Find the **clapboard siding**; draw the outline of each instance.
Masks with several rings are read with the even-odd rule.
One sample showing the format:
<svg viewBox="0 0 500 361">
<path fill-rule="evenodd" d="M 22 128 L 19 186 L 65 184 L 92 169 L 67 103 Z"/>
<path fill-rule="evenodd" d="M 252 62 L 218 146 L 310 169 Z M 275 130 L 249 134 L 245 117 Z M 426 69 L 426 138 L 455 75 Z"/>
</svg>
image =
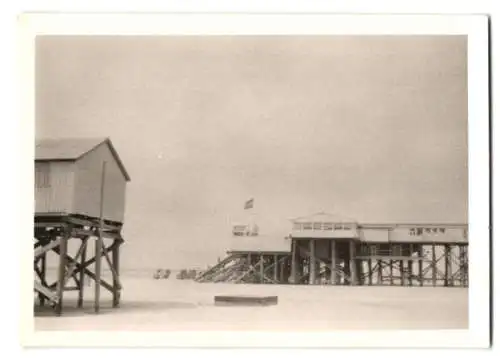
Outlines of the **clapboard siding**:
<svg viewBox="0 0 500 361">
<path fill-rule="evenodd" d="M 104 143 L 99 146 L 76 161 L 76 181 L 74 211 L 75 213 L 94 217 L 100 217 L 100 203 L 103 162 L 106 162 L 103 216 L 106 219 L 119 222 L 123 222 L 124 217 L 126 180 L 121 170 L 108 145 Z"/>
<path fill-rule="evenodd" d="M 72 212 L 74 203 L 75 175 L 75 166 L 74 162 L 64 161 L 41 161 L 35 163 L 35 213 L 44 213 L 61 212 L 68 213 Z"/>
</svg>

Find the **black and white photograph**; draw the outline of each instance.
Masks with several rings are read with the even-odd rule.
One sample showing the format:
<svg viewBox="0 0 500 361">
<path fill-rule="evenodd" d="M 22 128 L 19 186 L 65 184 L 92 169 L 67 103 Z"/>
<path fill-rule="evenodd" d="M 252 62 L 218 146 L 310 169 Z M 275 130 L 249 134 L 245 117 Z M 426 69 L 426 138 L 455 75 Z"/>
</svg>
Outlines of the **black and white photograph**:
<svg viewBox="0 0 500 361">
<path fill-rule="evenodd" d="M 471 289 L 487 270 L 471 272 L 488 259 L 487 218 L 475 223 L 471 219 L 471 162 L 471 121 L 480 129 L 487 128 L 488 118 L 474 115 L 477 105 L 471 105 L 471 75 L 473 42 L 468 32 L 453 31 L 391 32 L 283 32 L 132 33 L 41 33 L 32 38 L 32 131 L 33 205 L 33 243 L 33 272 L 29 283 L 33 325 L 35 333 L 94 331 L 173 332 L 268 332 L 467 331 L 477 319 L 470 309 L 488 309 L 488 304 L 472 306 Z M 475 189 L 489 186 L 476 180 Z M 248 20 L 258 26 L 259 18 Z"/>
</svg>

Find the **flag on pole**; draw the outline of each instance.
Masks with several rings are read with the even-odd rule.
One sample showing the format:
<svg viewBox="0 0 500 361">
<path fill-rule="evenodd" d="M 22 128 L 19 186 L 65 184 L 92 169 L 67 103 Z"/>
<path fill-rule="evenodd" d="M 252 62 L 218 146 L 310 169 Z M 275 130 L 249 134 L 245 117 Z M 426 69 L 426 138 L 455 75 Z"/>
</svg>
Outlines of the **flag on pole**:
<svg viewBox="0 0 500 361">
<path fill-rule="evenodd" d="M 245 202 L 244 209 L 249 209 L 253 208 L 254 199 L 253 198 Z"/>
</svg>

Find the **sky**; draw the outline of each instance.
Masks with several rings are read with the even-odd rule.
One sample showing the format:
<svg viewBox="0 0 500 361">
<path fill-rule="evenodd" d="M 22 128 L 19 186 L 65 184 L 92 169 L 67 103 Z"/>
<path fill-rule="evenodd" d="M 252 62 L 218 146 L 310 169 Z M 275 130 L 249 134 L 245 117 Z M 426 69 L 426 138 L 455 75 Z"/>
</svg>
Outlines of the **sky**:
<svg viewBox="0 0 500 361">
<path fill-rule="evenodd" d="M 290 229 L 289 219 L 322 211 L 337 214 L 363 222 L 467 222 L 467 41 L 465 36 L 210 36 L 173 37 L 38 36 L 36 43 L 36 137 L 110 137 L 132 179 L 127 186 L 122 268 L 161 267 L 203 267 L 222 257 L 231 243 L 231 224 L 255 218 L 263 234 L 282 238 Z M 243 209 L 244 201 L 255 198 L 253 215 Z"/>
</svg>

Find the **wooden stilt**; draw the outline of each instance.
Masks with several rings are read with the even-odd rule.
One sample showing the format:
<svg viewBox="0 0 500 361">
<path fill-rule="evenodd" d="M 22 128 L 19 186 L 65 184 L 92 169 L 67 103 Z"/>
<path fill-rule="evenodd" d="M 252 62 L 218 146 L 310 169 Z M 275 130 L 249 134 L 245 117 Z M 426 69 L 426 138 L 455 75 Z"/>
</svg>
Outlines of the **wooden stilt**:
<svg viewBox="0 0 500 361">
<path fill-rule="evenodd" d="M 316 258 L 315 243 L 316 243 L 314 239 L 310 239 L 312 240 L 309 240 L 310 251 L 309 264 L 309 284 L 312 285 L 316 284 Z"/>
<path fill-rule="evenodd" d="M 264 264 L 265 260 L 264 259 L 264 255 L 262 254 L 260 254 L 260 260 L 259 258 L 260 263 L 260 267 L 259 271 L 260 277 L 260 283 L 264 283 Z"/>
<path fill-rule="evenodd" d="M 382 269 L 382 262 L 379 258 L 377 261 L 377 283 L 378 285 L 382 285 L 383 284 Z"/>
<path fill-rule="evenodd" d="M 432 244 L 432 283 L 433 287 L 436 287 L 437 282 L 437 266 L 436 255 L 435 244 Z"/>
<path fill-rule="evenodd" d="M 95 293 L 94 308 L 96 313 L 98 313 L 100 309 L 100 299 L 101 269 L 101 265 L 103 250 L 103 240 L 104 224 L 103 220 L 104 214 L 104 192 L 105 186 L 106 166 L 106 162 L 103 162 L 102 167 L 101 183 L 100 204 L 100 212 L 98 232 L 98 237 L 95 242 L 95 255 L 96 259 L 95 264 L 95 273 L 96 277 L 95 288 Z"/>
<path fill-rule="evenodd" d="M 390 274 L 389 272 L 390 285 L 393 285 L 394 283 L 393 266 L 393 262 L 392 258 L 389 262 L 389 270 Z"/>
<path fill-rule="evenodd" d="M 358 278 L 356 261 L 355 256 L 356 258 L 355 249 L 355 241 L 350 239 L 349 244 L 349 249 L 350 267 L 350 271 L 351 285 L 354 285 L 353 286 L 358 284 Z"/>
<path fill-rule="evenodd" d="M 463 254 L 464 262 L 464 287 L 469 287 L 469 246 L 467 245 L 468 246 L 464 246 L 464 256 Z"/>
<path fill-rule="evenodd" d="M 274 280 L 277 282 L 279 282 L 278 274 L 279 270 L 279 262 L 278 256 L 276 253 L 274 256 Z"/>
<path fill-rule="evenodd" d="M 57 297 L 58 301 L 56 305 L 56 309 L 55 310 L 57 315 L 61 315 L 62 311 L 63 304 L 64 284 L 65 277 L 66 271 L 67 258 L 66 257 L 67 253 L 67 249 L 68 237 L 69 233 L 66 231 L 61 237 L 59 247 L 59 262 L 58 269 L 57 292 Z"/>
<path fill-rule="evenodd" d="M 362 260 L 355 259 L 356 269 L 357 269 L 356 273 L 358 277 L 358 285 L 364 285 L 365 283 L 364 270 L 364 266 L 367 264 Z"/>
<path fill-rule="evenodd" d="M 291 279 L 291 283 L 293 284 L 297 284 L 297 241 L 296 239 L 292 239 L 291 243 L 292 247 L 291 270 L 291 274 L 292 272 Z"/>
<path fill-rule="evenodd" d="M 462 287 L 466 287 L 466 268 L 465 266 L 466 262 L 465 257 L 466 255 L 465 246 L 459 246 L 459 256 L 460 278 L 460 283 Z"/>
<path fill-rule="evenodd" d="M 101 273 L 102 251 L 102 237 L 100 236 L 95 239 L 95 279 L 94 302 L 94 309 L 97 314 L 100 309 L 100 293 Z"/>
<path fill-rule="evenodd" d="M 413 262 L 412 260 L 408 260 L 408 285 L 411 286 L 413 285 Z M 414 252 L 413 245 L 414 244 L 411 244 L 409 245 L 410 249 L 409 254 L 410 252 L 410 257 L 412 257 Z"/>
<path fill-rule="evenodd" d="M 445 275 L 444 286 L 446 287 L 450 286 L 450 280 L 451 272 L 450 267 L 451 269 L 450 251 L 450 247 L 449 245 L 445 245 L 444 248 L 445 268 Z"/>
<path fill-rule="evenodd" d="M 119 259 L 120 261 L 119 254 L 119 250 L 120 248 L 118 244 L 113 250 L 112 255 L 112 267 L 114 268 L 113 281 L 113 307 L 118 307 L 120 302 L 121 290 L 121 285 L 119 280 L 120 268 Z"/>
<path fill-rule="evenodd" d="M 77 306 L 80 308 L 84 307 L 83 306 L 83 302 L 85 283 L 85 272 L 82 271 L 84 270 L 80 270 L 79 275 L 79 288 Z M 81 265 L 85 264 L 86 260 L 87 246 L 88 239 L 86 238 L 82 240 L 83 244 L 82 245 L 83 248 L 81 254 Z"/>
<path fill-rule="evenodd" d="M 372 260 L 371 257 L 368 261 L 368 283 L 371 287 L 372 283 L 373 285 L 372 280 L 373 276 L 372 265 Z M 370 254 L 371 256 L 371 251 Z"/>
<path fill-rule="evenodd" d="M 46 253 L 44 253 L 40 260 L 40 276 L 42 285 L 45 286 L 46 284 L 46 262 L 47 258 Z M 44 306 L 45 302 L 45 297 L 41 294 L 39 294 L 39 300 L 40 306 Z"/>
<path fill-rule="evenodd" d="M 404 267 L 404 263 L 401 259 L 401 261 L 399 261 L 399 265 L 400 279 L 400 285 L 403 286 L 405 285 L 405 276 Z"/>
<path fill-rule="evenodd" d="M 419 258 L 418 265 L 418 272 L 420 285 L 421 287 L 424 285 L 423 268 L 423 245 L 420 245 L 418 249 L 418 254 Z"/>
<path fill-rule="evenodd" d="M 436 245 L 434 244 L 432 244 L 432 286 L 435 287 L 436 287 L 437 282 L 437 270 L 436 251 Z"/>
<path fill-rule="evenodd" d="M 330 283 L 335 286 L 338 282 L 337 281 L 337 269 L 336 271 L 337 265 L 337 249 L 336 241 L 331 239 L 330 244 L 331 264 Z"/>
</svg>

